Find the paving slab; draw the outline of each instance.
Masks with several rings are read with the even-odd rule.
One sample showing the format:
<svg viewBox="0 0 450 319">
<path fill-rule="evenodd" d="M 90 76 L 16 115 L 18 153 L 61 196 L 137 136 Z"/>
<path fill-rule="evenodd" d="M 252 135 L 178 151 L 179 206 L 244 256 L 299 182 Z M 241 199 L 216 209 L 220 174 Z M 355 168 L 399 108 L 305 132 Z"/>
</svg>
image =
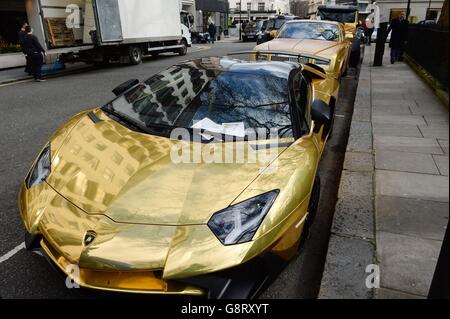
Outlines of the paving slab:
<svg viewBox="0 0 450 319">
<path fill-rule="evenodd" d="M 448 212 L 450 204 L 442 202 L 430 201 L 413 198 L 405 198 L 390 196 L 376 196 L 375 206 L 376 208 L 376 230 L 383 231 L 436 240 L 441 240 L 443 239 L 449 216 Z"/>
<path fill-rule="evenodd" d="M 370 122 L 363 122 L 353 121 L 351 125 L 350 134 L 347 146 L 347 151 L 366 152 L 372 152 L 372 127 Z"/>
<path fill-rule="evenodd" d="M 419 126 L 419 128 L 423 136 L 427 138 L 430 138 L 449 139 L 449 126 L 444 124 L 443 125 Z"/>
<path fill-rule="evenodd" d="M 360 108 L 355 108 L 353 113 L 352 120 L 352 121 L 369 122 L 370 122 L 371 116 L 371 109 L 366 107 L 358 107 Z"/>
<path fill-rule="evenodd" d="M 441 241 L 432 240 L 390 233 L 389 232 L 377 231 L 376 237 L 377 245 L 377 259 L 380 265 L 380 286 L 419 295 L 426 296 L 428 292 L 436 265 L 442 243 Z"/>
<path fill-rule="evenodd" d="M 371 172 L 374 170 L 374 166 L 373 155 L 369 153 L 355 152 L 347 152 L 345 156 L 344 165 L 343 164 L 344 170 L 357 171 L 362 171 Z"/>
<path fill-rule="evenodd" d="M 378 106 L 373 106 L 372 110 L 372 114 L 375 116 L 382 115 L 412 115 L 411 110 L 409 106 L 407 105 L 402 105 L 394 107 L 392 106 L 387 106 L 382 105 Z"/>
<path fill-rule="evenodd" d="M 385 124 L 400 125 L 426 125 L 423 116 L 417 115 L 373 115 L 372 118 L 372 122 L 375 123 Z"/>
<path fill-rule="evenodd" d="M 338 198 L 352 198 L 358 196 L 364 196 L 373 197 L 373 177 L 371 172 L 361 172 L 343 171 L 342 173 L 340 185 L 338 193 Z"/>
<path fill-rule="evenodd" d="M 344 235 L 366 239 L 374 239 L 374 215 L 373 198 L 366 196 L 354 196 L 352 197 L 348 197 L 340 198 L 336 204 L 334 219 L 331 232 L 335 234 Z"/>
<path fill-rule="evenodd" d="M 326 299 L 368 299 L 373 297 L 373 290 L 366 287 L 366 277 L 370 274 L 365 272 L 367 265 L 374 263 L 373 254 L 374 256 L 374 246 L 368 241 L 352 238 L 338 236 L 331 234 L 330 239 L 324 273 L 323 273 L 321 288 L 319 294 L 319 298 Z"/>
<path fill-rule="evenodd" d="M 441 175 L 449 176 L 449 157 L 447 156 L 443 156 L 433 155 L 434 160 L 438 168 Z"/>
<path fill-rule="evenodd" d="M 377 288 L 379 289 L 374 289 L 374 298 L 377 299 L 425 299 L 425 297 L 424 296 L 420 296 L 394 290 L 385 288 Z"/>
<path fill-rule="evenodd" d="M 437 139 L 438 143 L 442 149 L 445 155 L 449 155 L 449 140 L 447 139 Z"/>
<path fill-rule="evenodd" d="M 402 152 L 418 153 L 435 154 L 442 155 L 443 151 L 436 139 L 430 138 L 401 137 L 393 136 L 383 136 L 375 135 L 374 140 L 374 149 L 377 151 L 381 150 L 404 151 Z"/>
<path fill-rule="evenodd" d="M 423 136 L 419 129 L 417 125 L 411 125 L 401 124 L 397 125 L 377 123 L 373 123 L 373 135 L 393 136 L 406 137 L 423 137 Z"/>
<path fill-rule="evenodd" d="M 440 174 L 440 173 L 431 154 L 413 153 L 381 150 L 377 150 L 375 156 L 375 165 L 376 169 L 391 170 L 407 172 L 413 172 L 429 174 Z"/>
<path fill-rule="evenodd" d="M 443 202 L 449 202 L 449 179 L 447 176 L 437 175 L 432 175 L 415 173 L 380 170 L 375 170 L 376 195 L 396 196 L 400 197 L 413 198 Z"/>
<path fill-rule="evenodd" d="M 438 115 L 424 115 L 423 117 L 427 125 L 442 125 L 444 124 L 449 125 L 449 118 L 448 113 L 446 116 Z"/>
</svg>

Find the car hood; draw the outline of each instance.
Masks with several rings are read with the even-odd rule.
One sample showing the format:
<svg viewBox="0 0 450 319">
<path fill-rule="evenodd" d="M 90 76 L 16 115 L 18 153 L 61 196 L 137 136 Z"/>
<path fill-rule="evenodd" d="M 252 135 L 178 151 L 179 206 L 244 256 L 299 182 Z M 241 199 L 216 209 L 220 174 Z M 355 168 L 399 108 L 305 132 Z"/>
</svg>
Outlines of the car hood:
<svg viewBox="0 0 450 319">
<path fill-rule="evenodd" d="M 320 55 L 324 55 L 332 54 L 335 48 L 338 44 L 338 42 L 321 40 L 301 39 L 274 39 L 270 41 L 260 45 L 256 48 L 263 50 L 280 50 L 297 51 L 305 53 Z"/>
<path fill-rule="evenodd" d="M 236 163 L 225 164 L 209 163 L 202 161 L 195 163 L 177 163 L 172 160 L 171 153 L 178 141 L 167 138 L 134 132 L 114 121 L 98 110 L 96 113 L 102 121 L 95 123 L 85 115 L 70 132 L 52 158 L 52 172 L 47 183 L 69 201 L 90 215 L 104 214 L 116 222 L 167 225 L 206 224 L 213 213 L 226 207 L 254 180 L 269 163 L 265 162 L 248 163 L 244 159 L 244 164 Z M 186 147 L 192 151 L 194 147 L 201 147 L 204 152 L 213 147 L 226 147 L 221 143 L 204 144 L 183 142 Z"/>
</svg>

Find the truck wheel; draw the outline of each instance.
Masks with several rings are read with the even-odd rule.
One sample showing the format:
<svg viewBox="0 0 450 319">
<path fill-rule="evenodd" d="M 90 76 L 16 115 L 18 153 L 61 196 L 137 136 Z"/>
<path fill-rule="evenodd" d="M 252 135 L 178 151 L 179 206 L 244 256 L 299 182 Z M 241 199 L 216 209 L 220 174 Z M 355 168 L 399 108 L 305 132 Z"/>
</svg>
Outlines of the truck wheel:
<svg viewBox="0 0 450 319">
<path fill-rule="evenodd" d="M 181 56 L 183 56 L 187 54 L 188 47 L 187 42 L 184 38 L 181 42 L 182 47 L 178 50 L 178 54 Z"/>
<path fill-rule="evenodd" d="M 141 48 L 136 46 L 133 46 L 129 48 L 129 52 L 130 62 L 132 65 L 137 65 L 141 63 L 142 61 L 142 53 Z"/>
</svg>

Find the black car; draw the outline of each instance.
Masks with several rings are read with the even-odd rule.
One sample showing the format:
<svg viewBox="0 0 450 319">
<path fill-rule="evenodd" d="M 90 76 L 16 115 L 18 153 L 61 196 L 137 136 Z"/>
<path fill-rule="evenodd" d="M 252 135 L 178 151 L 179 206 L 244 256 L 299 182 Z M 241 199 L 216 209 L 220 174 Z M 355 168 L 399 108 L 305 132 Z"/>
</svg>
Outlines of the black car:
<svg viewBox="0 0 450 319">
<path fill-rule="evenodd" d="M 285 22 L 291 20 L 300 19 L 299 17 L 295 16 L 278 16 L 274 18 L 271 18 L 265 21 L 266 25 L 262 27 L 265 29 L 257 34 L 257 44 L 259 44 L 272 40 L 274 37 L 272 33 L 274 31 L 278 31 L 283 26 Z"/>
</svg>

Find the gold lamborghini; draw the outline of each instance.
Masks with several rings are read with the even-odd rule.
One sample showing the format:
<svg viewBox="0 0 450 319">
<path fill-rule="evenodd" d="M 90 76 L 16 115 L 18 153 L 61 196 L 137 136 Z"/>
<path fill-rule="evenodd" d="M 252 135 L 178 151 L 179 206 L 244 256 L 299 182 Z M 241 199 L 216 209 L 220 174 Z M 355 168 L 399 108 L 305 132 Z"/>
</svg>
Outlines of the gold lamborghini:
<svg viewBox="0 0 450 319">
<path fill-rule="evenodd" d="M 201 295 L 212 298 L 254 298 L 288 260 L 296 254 L 316 214 L 320 190 L 317 168 L 330 130 L 330 110 L 324 101 L 313 98 L 313 81 L 324 81 L 328 76 L 315 67 L 291 62 L 251 62 L 229 57 L 213 57 L 188 61 L 173 66 L 143 81 L 130 80 L 113 90 L 116 97 L 104 105 L 77 114 L 54 133 L 35 160 L 21 187 L 19 198 L 20 213 L 26 228 L 26 246 L 28 250 L 38 250 L 63 273 L 82 287 L 119 292 L 166 294 Z"/>
</svg>

